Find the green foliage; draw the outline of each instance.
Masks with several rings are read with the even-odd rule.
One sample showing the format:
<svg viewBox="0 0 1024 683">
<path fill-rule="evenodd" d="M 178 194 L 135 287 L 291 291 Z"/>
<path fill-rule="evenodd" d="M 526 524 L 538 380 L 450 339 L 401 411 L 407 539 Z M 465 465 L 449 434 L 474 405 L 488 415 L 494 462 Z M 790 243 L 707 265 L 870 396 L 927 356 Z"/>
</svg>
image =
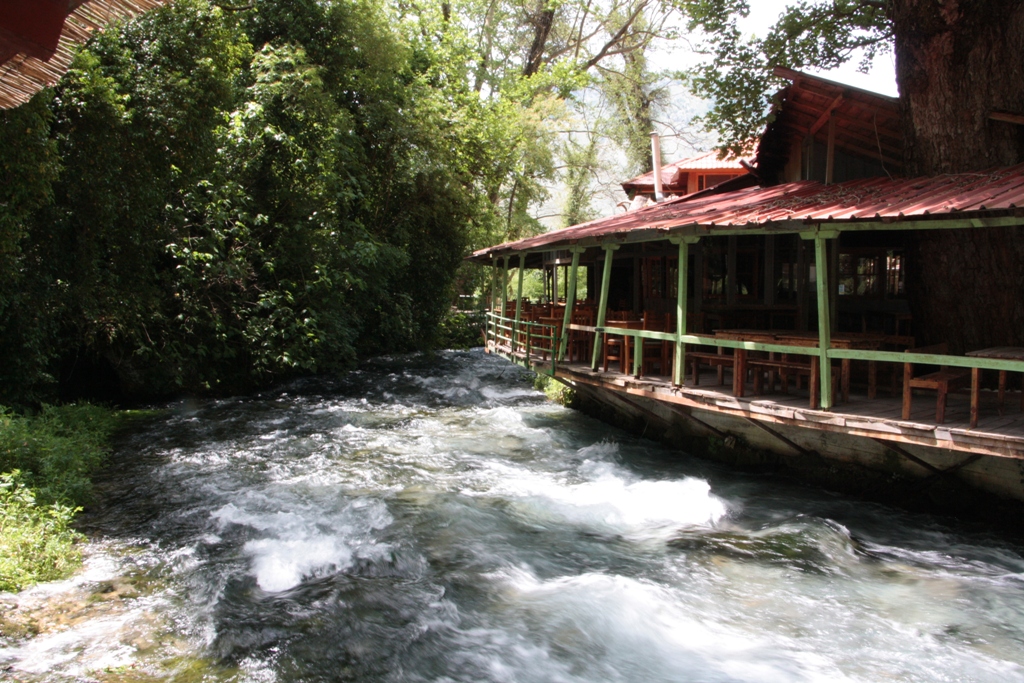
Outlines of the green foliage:
<svg viewBox="0 0 1024 683">
<path fill-rule="evenodd" d="M 537 374 L 534 379 L 534 388 L 545 393 L 548 399 L 565 407 L 573 407 L 576 402 L 576 393 L 572 388 L 553 378 L 548 375 L 542 374 Z"/>
<path fill-rule="evenodd" d="M 832 69 L 858 56 L 865 71 L 876 56 L 891 49 L 893 34 L 885 3 L 868 0 L 803 0 L 788 6 L 764 39 L 742 35 L 737 21 L 750 13 L 748 0 L 686 0 L 681 7 L 688 17 L 688 31 L 702 31 L 705 39 L 699 49 L 710 59 L 680 75 L 696 95 L 712 100 L 712 110 L 697 119 L 705 129 L 718 135 L 724 147 L 740 155 L 770 119 L 770 94 L 782 85 L 782 81 L 771 74 L 776 65 L 796 69 L 808 67 Z"/>
<path fill-rule="evenodd" d="M 459 311 L 453 310 L 440 322 L 437 344 L 439 348 L 463 350 L 484 345 L 482 334 L 485 324 L 485 317 L 483 313 Z"/>
<path fill-rule="evenodd" d="M 295 374 L 344 370 L 360 355 L 428 348 L 446 337 L 438 328 L 457 292 L 477 289 L 484 275 L 461 264 L 467 250 L 542 230 L 529 210 L 546 196 L 546 184 L 554 174 L 551 139 L 563 103 L 547 89 L 510 78 L 507 96 L 485 96 L 474 88 L 473 38 L 430 4 L 403 15 L 374 0 L 258 0 L 246 11 L 224 11 L 204 0 L 180 0 L 98 35 L 81 51 L 61 84 L 17 111 L 0 113 L 0 166 L 10 181 L 0 191 L 0 349 L 9 360 L 0 371 L 0 401 L 26 407 L 55 398 L 59 380 L 85 366 L 116 377 L 119 394 L 137 398 L 179 392 L 240 392 Z"/>
<path fill-rule="evenodd" d="M 597 171 L 597 142 L 595 136 L 590 136 L 586 142 L 581 144 L 570 138 L 563 147 L 563 154 L 567 167 L 565 178 L 567 197 L 564 210 L 563 225 L 568 227 L 583 223 L 598 217 L 597 213 L 591 205 L 590 184 Z"/>
<path fill-rule="evenodd" d="M 45 505 L 56 503 L 78 505 L 87 502 L 91 489 L 91 475 L 104 461 L 107 451 L 107 442 L 116 425 L 116 417 L 107 409 L 87 404 L 62 406 L 46 406 L 36 415 L 28 417 L 18 415 L 8 410 L 0 411 L 0 472 L 20 471 L 20 482 L 33 490 L 35 496 Z"/>
<path fill-rule="evenodd" d="M 77 509 L 57 503 L 46 505 L 38 503 L 31 490 L 21 483 L 18 471 L 8 474 L 0 474 L 0 591 L 17 591 L 35 583 L 64 578 L 80 565 L 81 555 L 75 545 L 84 538 L 69 525 Z"/>
</svg>

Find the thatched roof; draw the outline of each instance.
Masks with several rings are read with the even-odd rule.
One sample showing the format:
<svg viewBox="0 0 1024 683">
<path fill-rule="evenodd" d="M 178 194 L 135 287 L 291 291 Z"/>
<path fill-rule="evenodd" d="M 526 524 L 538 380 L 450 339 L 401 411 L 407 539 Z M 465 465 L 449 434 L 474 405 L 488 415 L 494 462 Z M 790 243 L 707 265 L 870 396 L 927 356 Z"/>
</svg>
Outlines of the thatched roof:
<svg viewBox="0 0 1024 683">
<path fill-rule="evenodd" d="M 0 109 L 12 108 L 24 103 L 42 88 L 55 84 L 70 66 L 77 45 L 86 41 L 96 31 L 117 19 L 133 16 L 164 4 L 167 0 L 8 0 L 0 5 Z"/>
</svg>

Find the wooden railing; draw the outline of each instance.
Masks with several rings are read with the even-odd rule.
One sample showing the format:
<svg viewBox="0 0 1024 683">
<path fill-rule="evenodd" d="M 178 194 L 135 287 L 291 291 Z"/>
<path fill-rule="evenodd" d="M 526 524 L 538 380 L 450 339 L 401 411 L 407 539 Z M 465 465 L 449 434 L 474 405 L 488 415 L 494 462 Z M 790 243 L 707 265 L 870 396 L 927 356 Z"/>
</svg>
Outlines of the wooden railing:
<svg viewBox="0 0 1024 683">
<path fill-rule="evenodd" d="M 506 317 L 490 311 L 487 315 L 486 338 L 486 347 L 489 352 L 495 353 L 523 366 L 554 376 L 556 372 L 558 351 L 560 342 L 557 326 L 529 321 Z M 543 367 L 549 362 L 549 367 Z"/>
</svg>

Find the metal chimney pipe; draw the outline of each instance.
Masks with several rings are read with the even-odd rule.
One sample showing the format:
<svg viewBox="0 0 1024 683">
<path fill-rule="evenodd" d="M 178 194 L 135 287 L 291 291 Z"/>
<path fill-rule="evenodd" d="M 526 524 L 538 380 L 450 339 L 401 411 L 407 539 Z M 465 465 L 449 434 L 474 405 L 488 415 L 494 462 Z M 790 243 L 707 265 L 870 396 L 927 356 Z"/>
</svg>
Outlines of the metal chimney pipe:
<svg viewBox="0 0 1024 683">
<path fill-rule="evenodd" d="M 662 185 L 661 170 L 661 161 L 660 138 L 658 132 L 651 132 L 651 139 L 655 198 L 656 203 L 664 200 Z"/>
</svg>

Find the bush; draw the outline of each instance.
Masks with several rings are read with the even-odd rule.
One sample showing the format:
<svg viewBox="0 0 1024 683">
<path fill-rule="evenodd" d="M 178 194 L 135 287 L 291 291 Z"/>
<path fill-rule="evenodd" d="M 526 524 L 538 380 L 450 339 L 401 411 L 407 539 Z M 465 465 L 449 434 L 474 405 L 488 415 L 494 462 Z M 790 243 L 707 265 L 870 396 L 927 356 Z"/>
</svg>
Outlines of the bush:
<svg viewBox="0 0 1024 683">
<path fill-rule="evenodd" d="M 37 582 L 64 578 L 81 564 L 81 554 L 75 544 L 83 537 L 70 527 L 74 517 L 91 492 L 91 475 L 103 462 L 107 452 L 107 441 L 116 424 L 115 414 L 104 408 L 84 404 L 57 407 L 46 406 L 35 416 L 21 416 L 0 407 L 0 591 L 20 590 Z"/>
<path fill-rule="evenodd" d="M 576 403 L 576 393 L 572 388 L 553 378 L 548 375 L 539 373 L 535 376 L 534 383 L 534 387 L 539 390 L 544 392 L 548 399 L 566 407 L 574 407 Z"/>
<path fill-rule="evenodd" d="M 483 331 L 485 324 L 485 314 L 477 312 L 465 312 L 453 310 L 441 320 L 438 326 L 438 334 L 437 347 L 445 349 L 466 349 L 483 345 Z"/>
<path fill-rule="evenodd" d="M 33 495 L 44 505 L 59 503 L 66 505 L 81 505 L 87 501 L 91 491 L 91 475 L 103 462 L 107 451 L 106 442 L 116 423 L 114 414 L 108 409 L 86 404 L 62 406 L 46 406 L 35 416 L 20 416 L 0 407 L 0 473 L 9 473 L 17 469 L 21 474 L 20 481 L 33 491 Z"/>
<path fill-rule="evenodd" d="M 76 545 L 83 537 L 70 526 L 77 509 L 59 503 L 40 505 L 31 491 L 20 482 L 18 471 L 8 474 L 0 474 L 0 591 L 16 591 L 38 582 L 65 578 L 80 565 L 81 555 Z"/>
</svg>

